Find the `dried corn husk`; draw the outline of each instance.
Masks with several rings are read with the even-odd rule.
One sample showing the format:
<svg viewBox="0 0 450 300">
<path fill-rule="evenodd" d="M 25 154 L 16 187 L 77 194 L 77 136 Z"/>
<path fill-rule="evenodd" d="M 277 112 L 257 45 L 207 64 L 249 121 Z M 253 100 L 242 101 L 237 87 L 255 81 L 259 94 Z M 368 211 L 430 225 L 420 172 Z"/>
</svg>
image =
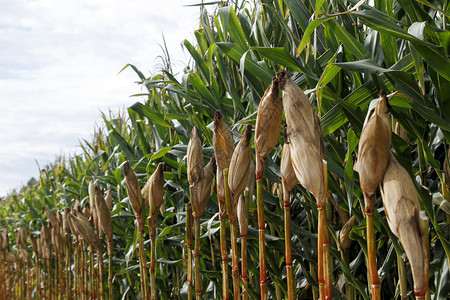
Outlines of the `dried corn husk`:
<svg viewBox="0 0 450 300">
<path fill-rule="evenodd" d="M 90 208 L 93 209 L 94 209 L 95 205 L 95 197 L 96 193 L 95 188 L 96 187 L 91 179 L 89 181 L 88 188 L 89 200 Z"/>
<path fill-rule="evenodd" d="M 213 144 L 215 157 L 217 166 L 218 169 L 222 170 L 229 167 L 230 161 L 235 148 L 232 133 L 230 129 L 226 124 L 222 117 L 220 110 L 215 111 L 214 121 Z"/>
<path fill-rule="evenodd" d="M 358 222 L 355 216 L 352 216 L 344 225 L 340 232 L 339 236 L 340 244 L 340 248 L 341 250 L 345 250 L 349 248 L 352 242 L 352 241 L 349 237 L 350 232 L 358 223 Z"/>
<path fill-rule="evenodd" d="M 41 237 L 42 237 L 44 242 L 50 244 L 51 242 L 51 234 L 50 225 L 48 224 L 43 223 L 41 229 Z"/>
<path fill-rule="evenodd" d="M 225 193 L 224 180 L 223 169 L 229 168 L 229 164 L 231 160 L 231 157 L 235 148 L 232 132 L 223 119 L 220 110 L 216 110 L 214 118 L 214 125 L 213 140 L 214 154 L 216 159 L 217 169 L 216 174 L 217 188 L 217 192 L 219 203 L 219 213 L 223 219 L 226 213 L 225 198 Z"/>
<path fill-rule="evenodd" d="M 26 248 L 26 236 L 25 231 L 23 227 L 20 227 L 20 228 L 16 235 L 16 241 L 18 248 Z"/>
<path fill-rule="evenodd" d="M 9 243 L 8 232 L 5 226 L 2 231 L 2 239 L 1 250 L 5 251 L 9 251 Z"/>
<path fill-rule="evenodd" d="M 38 251 L 37 250 L 38 256 L 39 260 L 40 259 L 42 258 L 43 260 L 43 253 L 42 240 L 42 236 L 39 236 L 36 240 L 37 247 Z"/>
<path fill-rule="evenodd" d="M 56 253 L 58 250 L 58 244 L 57 233 L 56 229 L 52 226 L 50 227 L 51 239 L 51 244 Z"/>
<path fill-rule="evenodd" d="M 280 87 L 283 91 L 283 108 L 285 113 L 286 123 L 296 131 L 301 134 L 303 138 L 307 143 L 314 144 L 321 152 L 321 159 L 323 159 L 323 140 L 321 128 L 319 120 L 313 109 L 309 100 L 302 90 L 291 79 L 285 70 L 281 70 L 278 75 L 280 83 Z"/>
<path fill-rule="evenodd" d="M 102 231 L 100 228 L 99 222 L 99 218 L 98 211 L 94 203 L 94 207 L 89 209 L 90 214 L 90 218 L 92 222 L 93 221 L 95 231 L 97 231 L 100 239 L 102 236 Z"/>
<path fill-rule="evenodd" d="M 76 239 L 80 238 L 77 236 L 79 235 L 74 226 L 73 225 L 73 224 L 70 217 L 69 216 L 71 212 L 71 211 L 75 211 L 75 209 L 73 209 L 69 208 L 67 211 L 66 216 L 67 222 L 69 226 L 71 232 L 75 237 Z"/>
<path fill-rule="evenodd" d="M 238 201 L 237 208 L 237 216 L 239 225 L 240 235 L 242 236 L 246 236 L 248 232 L 248 207 L 246 206 L 244 194 L 241 194 Z M 255 183 L 255 179 L 256 167 L 255 163 L 253 159 L 251 159 L 250 167 L 250 171 L 249 171 L 247 183 L 245 189 L 249 194 L 250 200 L 254 191 Z"/>
<path fill-rule="evenodd" d="M 66 207 L 63 213 L 62 218 L 62 226 L 64 235 L 66 236 L 70 234 L 70 229 L 68 221 L 68 216 L 67 216 L 69 212 L 69 208 L 67 207 Z"/>
<path fill-rule="evenodd" d="M 112 197 L 112 193 L 111 188 L 108 188 L 107 193 L 105 198 L 105 202 L 107 206 L 109 211 L 111 211 L 113 199 Z"/>
<path fill-rule="evenodd" d="M 93 228 L 89 221 L 83 214 L 76 211 L 73 211 L 69 216 L 76 231 L 79 233 L 81 237 L 97 249 L 101 251 L 101 246 L 100 241 Z"/>
<path fill-rule="evenodd" d="M 144 222 L 144 218 L 143 213 L 144 209 L 144 203 L 141 194 L 139 183 L 135 174 L 127 161 L 124 165 L 125 181 L 126 186 L 129 199 L 131 205 L 136 218 L 138 223 L 139 229 L 141 231 L 143 230 Z"/>
<path fill-rule="evenodd" d="M 73 207 L 73 210 L 81 212 L 82 211 L 81 208 L 81 204 L 79 200 L 80 199 L 76 199 Z"/>
<path fill-rule="evenodd" d="M 191 186 L 200 181 L 203 171 L 203 157 L 202 144 L 200 139 L 198 135 L 197 129 L 195 126 L 192 130 L 189 141 L 187 151 L 187 169 L 188 181 Z"/>
<path fill-rule="evenodd" d="M 88 220 L 91 216 L 91 212 L 90 209 L 88 205 L 87 205 L 83 208 L 82 213 Z"/>
<path fill-rule="evenodd" d="M 234 217 L 236 213 L 236 207 L 238 202 L 239 196 L 243 193 L 248 182 L 248 178 L 252 159 L 251 142 L 251 125 L 247 125 L 245 129 L 244 133 L 240 141 L 236 147 L 231 159 L 230 163 L 228 179 L 228 183 L 230 191 L 231 197 L 231 207 L 235 210 L 231 213 Z"/>
<path fill-rule="evenodd" d="M 318 207 L 324 207 L 326 198 L 326 192 L 323 167 L 323 163 L 319 149 L 314 145 L 307 142 L 301 135 L 288 125 L 286 127 L 286 133 L 289 143 L 292 166 L 299 183 L 313 194 L 317 202 Z"/>
<path fill-rule="evenodd" d="M 44 212 L 47 217 L 54 228 L 59 228 L 59 222 L 54 214 L 46 207 L 44 207 Z"/>
<path fill-rule="evenodd" d="M 281 155 L 280 170 L 282 180 L 283 188 L 283 193 L 289 193 L 295 186 L 298 182 L 291 160 L 291 149 L 289 145 L 289 141 L 286 134 L 285 143 L 283 147 Z"/>
<path fill-rule="evenodd" d="M 26 236 L 25 231 L 23 227 L 21 227 L 17 233 L 16 235 L 16 239 L 18 251 L 18 258 L 20 261 L 20 262 L 24 263 L 28 262 L 29 258 L 30 258 L 29 254 L 27 250 L 26 240 Z"/>
<path fill-rule="evenodd" d="M 43 222 L 41 229 L 41 241 L 42 249 L 41 254 L 42 252 L 42 257 L 46 260 L 50 260 L 51 256 L 51 234 L 49 225 L 47 225 L 44 223 Z"/>
<path fill-rule="evenodd" d="M 366 212 L 371 213 L 374 208 L 374 197 L 377 188 L 381 183 L 389 161 L 391 140 L 391 123 L 388 111 L 388 100 L 383 90 L 379 92 L 381 100 L 376 104 L 375 112 L 363 128 L 360 139 L 359 144 L 358 156 L 356 169 L 359 174 L 361 187 L 363 191 L 364 195 Z"/>
<path fill-rule="evenodd" d="M 282 117 L 282 105 L 279 93 L 279 84 L 278 79 L 274 78 L 269 88 L 266 90 L 264 95 L 259 104 L 255 132 L 256 169 L 256 175 L 257 179 L 262 178 L 265 166 L 265 159 L 274 148 L 278 140 L 280 132 Z"/>
<path fill-rule="evenodd" d="M 100 222 L 99 218 L 100 218 L 95 199 L 96 193 L 96 186 L 91 179 L 90 181 L 89 179 L 89 184 L 88 188 L 90 209 L 91 217 L 94 222 L 95 228 L 96 229 L 98 233 L 100 238 L 101 238 L 102 233 L 99 222 Z"/>
<path fill-rule="evenodd" d="M 160 208 L 163 203 L 164 187 L 164 171 L 165 163 L 162 162 L 158 164 L 157 168 L 154 172 L 149 179 L 149 197 L 150 213 L 150 217 L 155 219 L 156 222 L 156 217 Z"/>
<path fill-rule="evenodd" d="M 35 236 L 34 235 L 30 235 L 30 240 L 32 248 L 36 256 L 36 257 L 40 257 L 40 254 L 39 249 L 37 245 L 37 240 Z"/>
<path fill-rule="evenodd" d="M 427 289 L 428 278 L 428 268 L 427 255 L 423 245 L 419 216 L 421 209 L 414 184 L 406 170 L 401 166 L 391 153 L 390 158 L 381 186 L 381 193 L 386 215 L 390 229 L 400 240 L 410 262 L 414 281 L 414 289 L 416 293 Z"/>
<path fill-rule="evenodd" d="M 107 237 L 108 240 L 111 241 L 113 237 L 113 233 L 112 222 L 111 216 L 109 208 L 108 208 L 103 195 L 103 190 L 102 190 L 97 186 L 95 186 L 95 198 L 94 196 L 95 205 L 97 208 L 98 213 L 99 217 L 99 223 L 101 228 Z M 101 230 L 99 230 L 99 236 L 100 238 L 100 234 Z"/>
<path fill-rule="evenodd" d="M 193 214 L 194 218 L 200 218 L 206 207 L 212 193 L 212 185 L 214 180 L 214 176 L 216 171 L 216 162 L 215 157 L 212 157 L 208 163 L 203 170 L 202 180 L 196 184 L 192 188 L 191 186 L 194 197 L 193 200 L 194 210 Z"/>
</svg>

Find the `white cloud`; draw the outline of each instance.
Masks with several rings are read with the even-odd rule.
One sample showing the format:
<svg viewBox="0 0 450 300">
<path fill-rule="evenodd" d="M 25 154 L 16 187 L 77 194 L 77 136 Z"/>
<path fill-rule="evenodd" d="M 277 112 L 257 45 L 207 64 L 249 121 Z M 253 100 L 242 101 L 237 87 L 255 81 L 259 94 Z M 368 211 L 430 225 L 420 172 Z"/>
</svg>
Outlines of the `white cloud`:
<svg viewBox="0 0 450 300">
<path fill-rule="evenodd" d="M 0 195 L 27 182 L 31 176 L 39 176 L 35 158 L 42 166 L 60 153 L 72 153 L 81 138 L 89 138 L 96 122 L 101 124 L 100 111 L 116 111 L 130 105 L 137 100 L 128 96 L 142 91 L 135 83 L 137 77 L 131 69 L 118 74 L 121 68 L 128 63 L 134 64 L 146 74 L 153 71 L 156 57 L 162 54 L 160 46 L 164 34 L 171 57 L 177 62 L 186 60 L 180 45 L 183 39 L 193 40 L 193 33 L 198 23 L 199 8 L 181 6 L 198 2 L 177 0 L 165 1 L 124 1 L 112 0 L 90 1 L 86 0 L 72 1 L 45 0 L 33 1 L 17 0 L 13 1 L 0 0 L 0 75 Z"/>
</svg>

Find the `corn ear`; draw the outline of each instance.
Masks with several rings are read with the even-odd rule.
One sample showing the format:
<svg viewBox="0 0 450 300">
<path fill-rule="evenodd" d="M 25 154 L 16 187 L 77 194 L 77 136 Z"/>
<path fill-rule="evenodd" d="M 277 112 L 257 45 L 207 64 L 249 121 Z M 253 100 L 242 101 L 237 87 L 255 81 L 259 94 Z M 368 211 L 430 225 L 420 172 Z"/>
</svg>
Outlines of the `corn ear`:
<svg viewBox="0 0 450 300">
<path fill-rule="evenodd" d="M 355 216 L 352 216 L 344 225 L 339 234 L 340 248 L 341 250 L 345 250 L 349 248 L 352 242 L 352 241 L 349 236 L 350 233 L 354 226 L 355 227 L 358 223 L 358 222 Z"/>
<path fill-rule="evenodd" d="M 202 176 L 203 170 L 203 157 L 202 144 L 200 139 L 198 135 L 197 129 L 195 126 L 192 130 L 189 141 L 187 151 L 187 169 L 188 181 L 191 186 L 200 181 Z"/>
<path fill-rule="evenodd" d="M 426 290 L 428 275 L 428 263 L 426 257 L 426 251 L 423 246 L 422 237 L 420 226 L 419 213 L 421 209 L 416 190 L 413 182 L 406 170 L 401 166 L 392 154 L 391 154 L 381 187 L 381 193 L 386 215 L 390 229 L 400 240 L 410 262 L 414 281 L 414 289 L 416 293 Z"/>
<path fill-rule="evenodd" d="M 232 213 L 233 218 L 229 218 L 233 220 L 236 213 L 236 208 L 239 197 L 244 191 L 246 186 L 247 186 L 250 167 L 252 159 L 251 142 L 251 125 L 247 125 L 245 129 L 244 133 L 240 141 L 234 151 L 231 160 L 229 170 L 228 183 L 231 195 L 231 206 L 233 211 L 228 213 Z"/>
<path fill-rule="evenodd" d="M 215 157 L 212 157 L 208 163 L 203 170 L 202 180 L 196 184 L 192 187 L 193 197 L 194 212 L 193 213 L 194 218 L 196 219 L 200 218 L 206 207 L 212 193 L 212 186 L 214 178 L 216 171 L 216 162 Z"/>
<path fill-rule="evenodd" d="M 291 158 L 291 148 L 289 145 L 289 141 L 285 133 L 285 143 L 283 147 L 281 155 L 280 170 L 282 181 L 283 189 L 283 193 L 291 191 L 295 186 L 298 182 L 292 163 Z"/>
<path fill-rule="evenodd" d="M 256 175 L 257 179 L 262 178 L 265 166 L 265 159 L 274 148 L 279 138 L 282 118 L 282 105 L 279 93 L 279 85 L 278 81 L 275 77 L 265 93 L 260 102 L 256 121 L 255 136 L 256 166 Z"/>
<path fill-rule="evenodd" d="M 44 212 L 47 217 L 54 228 L 59 228 L 59 222 L 54 214 L 46 207 L 44 207 Z"/>
<path fill-rule="evenodd" d="M 96 193 L 95 186 L 91 178 L 89 181 L 88 187 L 89 201 L 90 207 L 92 210 L 95 206 L 95 199 Z"/>
<path fill-rule="evenodd" d="M 238 219 L 240 235 L 243 236 L 247 236 L 248 230 L 248 217 L 247 219 L 248 211 L 248 207 L 246 206 L 244 192 L 239 197 L 237 208 L 237 219 Z M 249 173 L 248 174 L 248 178 L 245 189 L 246 194 L 248 190 L 250 200 L 254 192 L 255 184 L 255 175 L 256 167 L 255 163 L 252 158 L 250 165 Z"/>
<path fill-rule="evenodd" d="M 374 208 L 374 197 L 377 188 L 382 181 L 389 161 L 391 140 L 391 121 L 388 113 L 389 109 L 388 99 L 383 89 L 380 93 L 380 100 L 376 106 L 375 112 L 366 124 L 363 129 L 360 137 L 356 170 L 359 174 L 361 187 L 364 194 L 365 204 L 365 208 L 368 213 L 372 213 Z"/>
<path fill-rule="evenodd" d="M 107 206 L 109 211 L 111 211 L 113 199 L 112 197 L 112 193 L 111 188 L 108 188 L 107 193 L 105 198 L 105 202 Z"/>
<path fill-rule="evenodd" d="M 125 182 L 129 199 L 131 205 L 139 226 L 139 231 L 143 230 L 144 222 L 143 209 L 144 205 L 143 200 L 141 194 L 139 183 L 135 174 L 131 168 L 128 161 L 124 163 Z"/>
<path fill-rule="evenodd" d="M 325 196 L 326 190 L 324 179 L 323 164 L 319 149 L 305 140 L 302 135 L 297 132 L 287 124 L 286 132 L 289 142 L 292 166 L 299 183 L 313 194 L 317 202 L 318 207 L 324 207 L 326 198 Z"/>
<path fill-rule="evenodd" d="M 165 163 L 163 162 L 158 164 L 157 168 L 154 173 L 150 176 L 148 190 L 149 188 L 149 197 L 148 199 L 150 207 L 150 217 L 155 219 L 156 222 L 156 217 L 160 208 L 163 203 L 164 187 L 164 171 Z"/>
<path fill-rule="evenodd" d="M 95 186 L 95 196 L 94 198 L 98 213 L 99 219 L 99 223 L 101 228 L 109 240 L 112 240 L 113 236 L 112 218 L 111 217 L 110 211 L 106 204 L 103 194 L 103 190 L 101 189 L 97 186 Z M 101 232 L 101 230 L 98 231 Z"/>
<path fill-rule="evenodd" d="M 294 83 L 285 70 L 280 70 L 278 76 L 280 83 L 280 87 L 283 91 L 283 108 L 285 113 L 286 123 L 296 131 L 301 134 L 306 142 L 312 144 L 316 145 L 321 152 L 321 159 L 323 159 L 323 139 L 320 125 L 309 100 L 302 90 Z"/>
<path fill-rule="evenodd" d="M 85 215 L 76 211 L 73 211 L 69 216 L 69 217 L 72 221 L 73 226 L 82 238 L 99 250 L 101 247 L 100 241 L 88 219 L 85 216 Z"/>
<path fill-rule="evenodd" d="M 222 170 L 229 167 L 230 161 L 235 148 L 232 133 L 230 129 L 226 124 L 220 111 L 221 110 L 216 110 L 214 117 L 214 122 L 213 145 L 217 168 Z"/>
</svg>

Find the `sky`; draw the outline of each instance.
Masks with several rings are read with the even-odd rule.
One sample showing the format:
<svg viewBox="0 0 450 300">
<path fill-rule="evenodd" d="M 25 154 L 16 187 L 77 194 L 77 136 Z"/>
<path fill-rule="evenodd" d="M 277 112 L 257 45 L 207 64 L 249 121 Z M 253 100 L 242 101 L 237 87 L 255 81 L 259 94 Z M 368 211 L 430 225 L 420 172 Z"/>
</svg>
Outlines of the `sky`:
<svg viewBox="0 0 450 300">
<path fill-rule="evenodd" d="M 71 1 L 51 0 L 28 1 L 24 0 L 0 0 L 0 92 L 0 197 L 26 184 L 31 177 L 38 177 L 39 169 L 60 155 L 69 155 L 81 152 L 79 145 L 81 139 L 90 140 L 96 125 L 102 125 L 100 113 L 110 111 L 114 113 L 144 99 L 129 96 L 142 92 L 141 87 L 135 83 L 139 78 L 130 68 L 118 73 L 128 63 L 136 65 L 146 76 L 156 72 L 156 66 L 160 61 L 156 58 L 162 54 L 163 34 L 176 70 L 181 71 L 189 59 L 180 45 L 185 38 L 194 42 L 194 30 L 198 27 L 199 7 L 186 7 L 201 0 L 134 0 L 130 1 L 116 0 L 75 0 Z"/>
</svg>

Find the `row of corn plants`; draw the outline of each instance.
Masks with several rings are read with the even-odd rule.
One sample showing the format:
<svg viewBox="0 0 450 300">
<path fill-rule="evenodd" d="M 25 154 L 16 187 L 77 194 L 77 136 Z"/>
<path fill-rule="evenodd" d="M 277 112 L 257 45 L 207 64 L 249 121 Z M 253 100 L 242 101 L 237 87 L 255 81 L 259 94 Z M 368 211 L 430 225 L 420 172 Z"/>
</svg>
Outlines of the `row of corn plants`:
<svg viewBox="0 0 450 300">
<path fill-rule="evenodd" d="M 375 5 L 356 1 L 230 1 L 200 5 L 200 23 L 193 42 L 185 39 L 183 46 L 192 58 L 183 74 L 173 74 L 169 63 L 149 78 L 133 65 L 125 66 L 137 73 L 142 90 L 140 100 L 121 113 L 103 115 L 104 122 L 90 140 L 81 141 L 82 154 L 68 158 L 62 157 L 42 169 L 37 183 L 0 200 L 1 253 L 0 292 L 7 298 L 29 299 L 86 298 L 205 299 L 216 298 L 307 299 L 447 299 L 449 292 L 450 233 L 450 177 L 448 159 L 450 80 L 448 9 L 446 1 L 376 1 Z"/>
</svg>

